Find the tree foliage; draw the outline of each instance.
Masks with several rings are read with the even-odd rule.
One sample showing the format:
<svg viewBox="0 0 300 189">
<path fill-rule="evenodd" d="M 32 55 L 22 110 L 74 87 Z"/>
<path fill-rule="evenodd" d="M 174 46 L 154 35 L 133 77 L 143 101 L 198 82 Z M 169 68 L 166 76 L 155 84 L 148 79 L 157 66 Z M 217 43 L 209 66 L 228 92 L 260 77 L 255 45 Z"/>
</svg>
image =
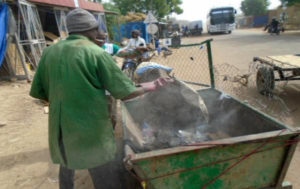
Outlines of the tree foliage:
<svg viewBox="0 0 300 189">
<path fill-rule="evenodd" d="M 291 6 L 296 4 L 300 4 L 300 0 L 281 0 L 281 1 L 283 5 Z"/>
<path fill-rule="evenodd" d="M 184 11 L 180 8 L 181 3 L 182 5 L 182 0 L 111 0 L 116 4 L 114 5 L 118 6 L 122 15 L 126 15 L 128 12 L 132 12 L 137 13 L 139 12 L 147 14 L 149 10 L 150 11 L 153 11 L 156 17 L 160 19 L 172 13 L 180 14 Z"/>
<path fill-rule="evenodd" d="M 118 16 L 116 15 L 105 14 L 106 16 L 106 22 L 109 36 L 111 37 L 109 38 L 113 38 L 114 34 L 115 34 L 114 29 L 114 27 L 118 25 Z M 110 11 L 115 12 L 120 14 L 120 11 L 118 7 L 112 3 L 106 2 L 104 3 L 102 3 L 104 7 L 104 8 L 106 11 Z"/>
<path fill-rule="evenodd" d="M 246 16 L 256 16 L 263 15 L 267 13 L 267 9 L 269 5 L 270 4 L 268 0 L 243 0 L 241 4 L 241 9 Z"/>
<path fill-rule="evenodd" d="M 112 3 L 108 2 L 105 2 L 101 4 L 103 5 L 105 10 L 108 11 L 112 11 L 118 13 L 120 13 L 120 10 L 118 6 Z"/>
</svg>

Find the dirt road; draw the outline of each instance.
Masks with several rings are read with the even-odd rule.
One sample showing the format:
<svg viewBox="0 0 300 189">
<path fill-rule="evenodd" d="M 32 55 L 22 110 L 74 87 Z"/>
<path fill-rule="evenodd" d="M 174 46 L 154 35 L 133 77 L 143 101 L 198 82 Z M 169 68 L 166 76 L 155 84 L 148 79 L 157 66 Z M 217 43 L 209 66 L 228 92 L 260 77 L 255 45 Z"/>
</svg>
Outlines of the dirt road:
<svg viewBox="0 0 300 189">
<path fill-rule="evenodd" d="M 215 65 L 216 64 L 228 63 L 236 66 L 241 69 L 248 69 L 248 64 L 252 61 L 253 57 L 258 56 L 284 55 L 287 54 L 300 54 L 300 32 L 286 32 L 278 36 L 272 35 L 272 36 L 261 30 L 263 29 L 253 29 L 249 30 L 237 30 L 230 34 L 223 34 L 209 35 L 205 34 L 201 37 L 197 37 L 183 38 L 183 43 L 195 43 L 200 42 L 204 40 L 212 38 L 213 40 L 212 46 L 213 50 L 213 55 Z"/>
<path fill-rule="evenodd" d="M 47 189 L 54 189 L 58 188 L 58 181 L 57 177 L 58 167 L 51 163 L 48 150 L 47 115 L 43 111 L 43 105 L 38 101 L 33 99 L 28 96 L 30 84 L 23 82 L 13 82 L 15 83 L 0 82 L 0 176 L 0 188 L 7 189 L 32 189 L 36 188 Z M 213 55 L 215 64 L 220 65 L 224 63 L 228 63 L 235 66 L 242 71 L 247 71 L 249 63 L 254 56 L 289 54 L 300 53 L 300 33 L 293 32 L 284 34 L 280 36 L 270 36 L 257 30 L 241 30 L 235 32 L 231 35 L 220 35 L 196 37 L 183 39 L 183 43 L 194 43 L 202 41 L 209 38 L 214 38 L 213 47 Z M 296 126 L 300 125 L 300 111 L 298 108 L 300 104 L 300 82 L 288 83 L 285 88 L 281 87 L 277 92 L 291 110 L 293 110 L 285 121 L 288 125 Z M 296 189 L 300 189 L 299 173 L 300 165 L 300 149 L 298 148 L 287 176 L 286 180 L 291 181 Z M 76 173 L 76 188 L 81 189 L 88 189 L 92 188 L 91 181 L 86 171 L 81 171 Z M 249 91 L 255 93 L 254 88 Z"/>
</svg>

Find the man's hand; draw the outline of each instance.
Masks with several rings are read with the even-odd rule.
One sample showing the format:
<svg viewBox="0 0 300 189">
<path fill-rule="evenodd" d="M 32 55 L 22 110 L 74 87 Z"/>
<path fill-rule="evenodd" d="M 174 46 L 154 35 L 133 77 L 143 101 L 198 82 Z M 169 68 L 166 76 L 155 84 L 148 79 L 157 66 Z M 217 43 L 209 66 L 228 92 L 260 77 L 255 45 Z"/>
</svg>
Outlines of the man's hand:
<svg viewBox="0 0 300 189">
<path fill-rule="evenodd" d="M 164 87 L 170 83 L 174 82 L 174 80 L 170 78 L 159 78 L 154 81 L 145 83 L 141 83 L 140 85 L 145 91 L 146 92 L 154 91 L 160 88 Z"/>
</svg>

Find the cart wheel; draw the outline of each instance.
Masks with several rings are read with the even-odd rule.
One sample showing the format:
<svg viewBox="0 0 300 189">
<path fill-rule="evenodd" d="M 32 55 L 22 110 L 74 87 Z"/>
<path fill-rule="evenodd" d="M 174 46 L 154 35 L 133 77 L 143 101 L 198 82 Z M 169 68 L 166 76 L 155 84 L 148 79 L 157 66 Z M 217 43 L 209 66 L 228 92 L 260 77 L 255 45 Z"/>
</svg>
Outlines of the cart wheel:
<svg viewBox="0 0 300 189">
<path fill-rule="evenodd" d="M 274 89 L 275 85 L 275 81 L 273 69 L 268 67 L 260 67 L 257 73 L 256 80 L 257 90 L 263 95 L 272 95 L 272 90 Z"/>
</svg>

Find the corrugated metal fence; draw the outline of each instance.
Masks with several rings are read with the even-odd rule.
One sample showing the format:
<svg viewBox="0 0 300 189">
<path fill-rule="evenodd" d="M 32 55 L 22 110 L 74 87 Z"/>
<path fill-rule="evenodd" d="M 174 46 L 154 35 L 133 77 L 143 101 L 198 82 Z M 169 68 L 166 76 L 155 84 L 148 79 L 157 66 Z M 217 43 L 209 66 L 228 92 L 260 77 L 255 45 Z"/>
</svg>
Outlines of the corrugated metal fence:
<svg viewBox="0 0 300 189">
<path fill-rule="evenodd" d="M 264 15 L 262 16 L 255 16 L 253 20 L 253 27 L 262 27 L 268 24 L 268 15 Z"/>
</svg>

